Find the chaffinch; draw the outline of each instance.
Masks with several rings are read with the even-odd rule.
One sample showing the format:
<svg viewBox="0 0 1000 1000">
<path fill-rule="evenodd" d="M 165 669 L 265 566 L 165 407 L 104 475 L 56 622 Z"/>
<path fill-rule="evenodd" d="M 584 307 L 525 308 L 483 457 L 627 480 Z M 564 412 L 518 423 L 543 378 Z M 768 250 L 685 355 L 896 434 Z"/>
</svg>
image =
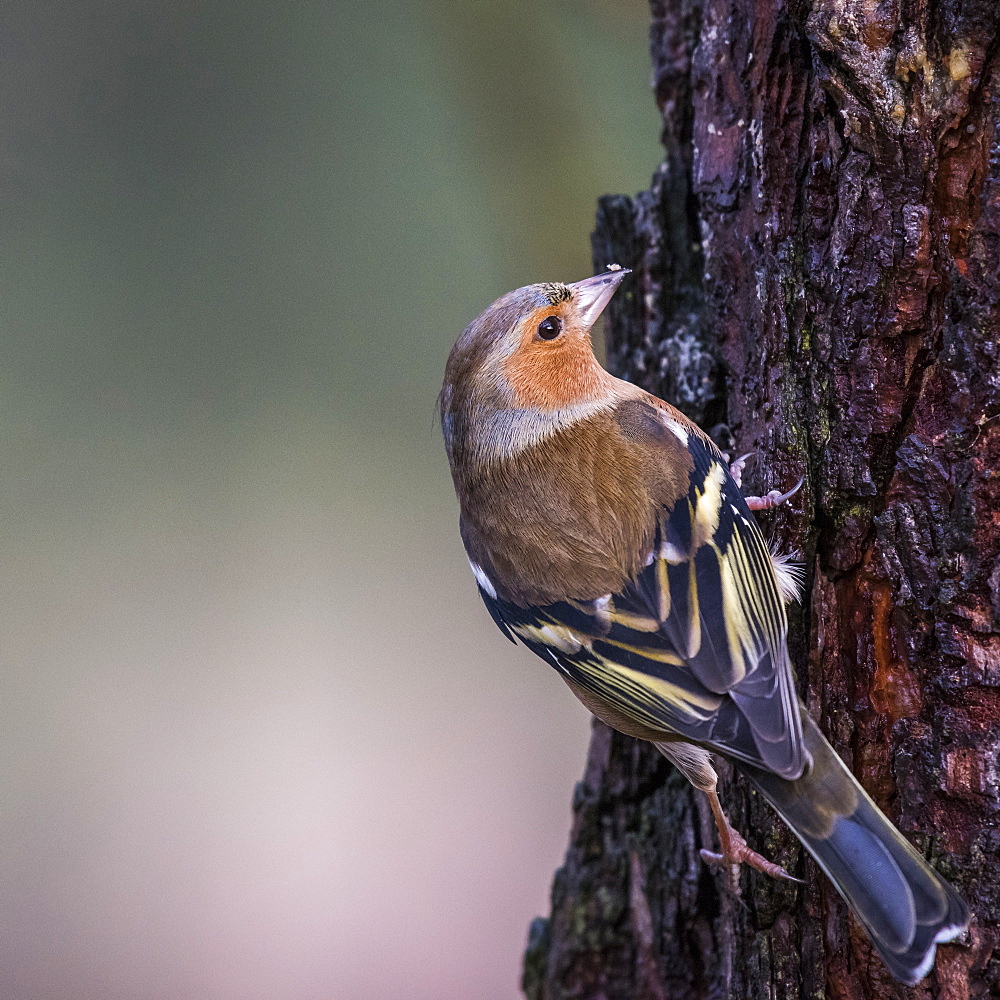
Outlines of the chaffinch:
<svg viewBox="0 0 1000 1000">
<path fill-rule="evenodd" d="M 712 753 L 727 756 L 777 810 L 850 905 L 895 978 L 912 985 L 930 971 L 937 943 L 955 939 L 970 921 L 965 903 L 888 821 L 835 753 L 796 696 L 786 639 L 785 601 L 797 595 L 799 583 L 787 561 L 771 554 L 750 511 L 785 499 L 776 493 L 747 500 L 723 455 L 705 433 L 672 406 L 603 370 L 593 354 L 589 331 L 627 273 L 618 267 L 580 282 L 533 284 L 504 295 L 468 326 L 450 353 L 439 403 L 445 441 L 461 512 L 461 534 L 482 599 L 499 628 L 551 664 L 592 714 L 625 734 L 650 741 L 708 796 L 720 835 L 721 853 L 701 852 L 706 861 L 748 864 L 775 877 L 791 876 L 750 849 L 725 818 L 717 793 Z"/>
</svg>

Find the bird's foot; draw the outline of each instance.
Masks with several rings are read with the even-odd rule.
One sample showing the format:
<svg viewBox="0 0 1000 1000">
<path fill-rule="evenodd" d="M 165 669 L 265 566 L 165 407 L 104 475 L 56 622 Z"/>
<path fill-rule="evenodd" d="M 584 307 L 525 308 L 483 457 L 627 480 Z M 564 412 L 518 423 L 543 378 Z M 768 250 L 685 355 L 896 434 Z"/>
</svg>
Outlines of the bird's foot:
<svg viewBox="0 0 1000 1000">
<path fill-rule="evenodd" d="M 788 873 L 782 866 L 768 860 L 758 853 L 749 848 L 745 840 L 729 822 L 723 811 L 716 790 L 706 791 L 720 836 L 721 854 L 703 848 L 699 853 L 706 863 L 721 866 L 746 863 L 755 869 L 774 878 L 797 882 L 801 881 Z"/>
<path fill-rule="evenodd" d="M 777 490 L 772 490 L 763 497 L 749 496 L 743 498 L 750 510 L 769 510 L 785 502 L 799 490 L 805 481 L 801 478 L 797 485 L 784 494 Z M 741 456 L 730 465 L 730 475 L 739 488 L 742 484 L 742 473 L 747 461 L 758 453 L 750 452 Z"/>
<path fill-rule="evenodd" d="M 767 510 L 772 509 L 785 502 L 799 490 L 803 484 L 804 479 L 800 479 L 796 486 L 789 491 L 783 494 L 776 490 L 772 490 L 763 497 L 744 497 L 745 501 L 750 510 Z"/>
<path fill-rule="evenodd" d="M 711 865 L 720 866 L 737 865 L 745 862 L 755 869 L 773 878 L 801 882 L 801 880 L 792 876 L 780 865 L 770 861 L 751 849 L 740 839 L 740 843 L 734 846 L 729 854 L 722 854 L 703 849 L 699 852 L 702 860 Z"/>
</svg>

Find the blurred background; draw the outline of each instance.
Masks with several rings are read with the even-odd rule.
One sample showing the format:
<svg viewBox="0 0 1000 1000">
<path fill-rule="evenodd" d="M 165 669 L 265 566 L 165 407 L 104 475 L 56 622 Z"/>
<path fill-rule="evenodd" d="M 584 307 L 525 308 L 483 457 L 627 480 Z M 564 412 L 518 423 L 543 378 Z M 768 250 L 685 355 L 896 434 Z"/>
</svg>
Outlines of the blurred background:
<svg viewBox="0 0 1000 1000">
<path fill-rule="evenodd" d="M 500 636 L 479 601 L 458 539 L 456 506 L 433 412 L 447 351 L 463 326 L 501 292 L 535 280 L 575 280 L 591 274 L 589 235 L 599 194 L 644 189 L 658 161 L 658 116 L 649 88 L 648 9 L 641 0 L 331 3 L 187 2 L 13 3 L 0 12 L 2 58 L 0 320 L 0 655 L 0 996 L 5 1000 L 487 1000 L 516 997 L 528 921 L 547 910 L 550 881 L 567 841 L 572 785 L 582 773 L 590 723 L 553 671 Z"/>
</svg>

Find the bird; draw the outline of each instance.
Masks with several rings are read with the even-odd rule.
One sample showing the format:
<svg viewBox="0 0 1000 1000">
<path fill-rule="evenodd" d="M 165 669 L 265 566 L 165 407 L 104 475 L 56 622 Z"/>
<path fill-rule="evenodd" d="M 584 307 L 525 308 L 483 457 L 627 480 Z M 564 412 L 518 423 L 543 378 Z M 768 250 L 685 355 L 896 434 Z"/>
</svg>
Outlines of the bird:
<svg viewBox="0 0 1000 1000">
<path fill-rule="evenodd" d="M 792 878 L 782 867 L 754 852 L 728 821 L 719 799 L 714 754 L 732 761 L 790 827 L 854 912 L 892 976 L 913 985 L 931 971 L 937 945 L 962 935 L 971 919 L 966 903 L 885 817 L 825 738 L 797 696 L 787 644 L 786 602 L 797 597 L 801 583 L 787 557 L 771 552 L 752 512 L 777 505 L 793 492 L 745 498 L 739 479 L 746 456 L 731 465 L 706 433 L 672 405 L 603 369 L 592 350 L 591 329 L 630 270 L 614 265 L 608 271 L 574 283 L 534 283 L 505 294 L 468 325 L 450 352 L 438 403 L 443 435 L 460 510 L 460 533 L 479 592 L 496 626 L 551 665 L 593 716 L 626 735 L 649 741 L 708 799 L 720 838 L 721 851 L 702 850 L 704 861 L 725 865 L 745 863 L 775 878 Z"/>
</svg>

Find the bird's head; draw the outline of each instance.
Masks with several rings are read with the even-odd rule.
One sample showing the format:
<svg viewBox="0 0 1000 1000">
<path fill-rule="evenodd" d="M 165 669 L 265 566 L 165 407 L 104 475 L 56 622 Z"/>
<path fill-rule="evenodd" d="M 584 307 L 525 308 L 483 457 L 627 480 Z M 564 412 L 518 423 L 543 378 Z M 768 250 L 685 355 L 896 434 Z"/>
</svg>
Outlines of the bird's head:
<svg viewBox="0 0 1000 1000">
<path fill-rule="evenodd" d="M 440 402 L 443 426 L 451 453 L 457 440 L 466 439 L 471 423 L 483 428 L 510 424 L 509 414 L 517 413 L 551 425 L 552 415 L 569 412 L 607 395 L 612 378 L 595 359 L 591 341 L 591 329 L 625 276 L 631 272 L 626 269 L 615 269 L 575 283 L 542 283 L 522 287 L 501 297 L 468 326 L 455 345 L 449 357 Z M 496 419 L 506 413 L 509 419 Z"/>
</svg>

